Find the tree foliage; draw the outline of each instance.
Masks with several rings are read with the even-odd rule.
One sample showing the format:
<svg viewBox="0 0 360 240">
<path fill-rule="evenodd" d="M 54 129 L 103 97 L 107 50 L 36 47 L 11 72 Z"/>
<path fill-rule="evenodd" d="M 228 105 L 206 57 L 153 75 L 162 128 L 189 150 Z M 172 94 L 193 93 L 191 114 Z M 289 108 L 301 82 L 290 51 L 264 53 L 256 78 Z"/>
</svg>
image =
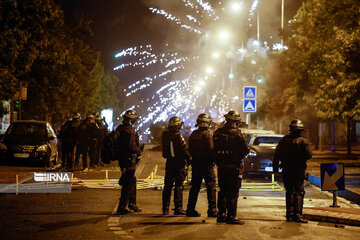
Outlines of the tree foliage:
<svg viewBox="0 0 360 240">
<path fill-rule="evenodd" d="M 21 81 L 25 84 L 29 83 L 28 75 L 34 62 L 38 59 L 42 59 L 44 56 L 42 49 L 50 46 L 53 32 L 61 22 L 61 13 L 60 9 L 55 7 L 50 1 L 30 1 L 4 0 L 1 3 L 0 32 L 0 99 L 9 99 L 13 97 Z"/>
<path fill-rule="evenodd" d="M 3 0 L 1 7 L 0 52 L 1 61 L 0 66 L 0 100 L 12 99 L 20 84 L 28 86 L 28 100 L 24 102 L 23 116 L 27 118 L 44 119 L 46 115 L 57 119 L 76 111 L 83 113 L 95 112 L 107 107 L 117 108 L 118 102 L 115 90 L 118 80 L 115 76 L 105 72 L 99 60 L 100 55 L 85 41 L 92 36 L 90 21 L 79 15 L 65 17 L 62 9 L 51 0 L 38 0 L 34 1 L 24 0 Z"/>
<path fill-rule="evenodd" d="M 273 116 L 285 115 L 294 116 L 302 116 L 306 114 L 310 116 L 317 116 L 323 119 L 342 119 L 351 118 L 360 119 L 360 78 L 359 74 L 360 68 L 360 2 L 356 0 L 309 0 L 304 3 L 290 23 L 290 31 L 284 34 L 284 41 L 288 49 L 274 55 L 274 62 L 276 67 L 268 86 L 268 95 L 273 96 L 267 103 L 266 107 Z M 273 106 L 278 106 L 276 111 Z"/>
</svg>

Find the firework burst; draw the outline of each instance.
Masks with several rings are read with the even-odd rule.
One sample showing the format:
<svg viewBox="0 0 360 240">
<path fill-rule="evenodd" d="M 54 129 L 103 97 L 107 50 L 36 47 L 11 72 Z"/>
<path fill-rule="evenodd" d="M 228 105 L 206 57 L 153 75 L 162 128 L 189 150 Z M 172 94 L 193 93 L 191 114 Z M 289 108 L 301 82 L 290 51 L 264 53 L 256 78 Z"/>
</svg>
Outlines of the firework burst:
<svg viewBox="0 0 360 240">
<path fill-rule="evenodd" d="M 209 112 L 216 121 L 220 121 L 223 115 L 231 108 L 240 109 L 242 105 L 241 99 L 238 95 L 241 91 L 242 85 L 236 84 L 229 80 L 229 72 L 233 77 L 233 67 L 244 58 L 244 54 L 247 50 L 241 47 L 241 42 L 227 46 L 222 44 L 228 37 L 227 33 L 223 32 L 217 37 L 218 28 L 223 25 L 226 13 L 226 5 L 218 1 L 216 6 L 212 6 L 209 2 L 202 0 L 176 0 L 183 4 L 183 9 L 174 11 L 163 9 L 159 6 L 149 6 L 149 11 L 166 19 L 171 24 L 179 25 L 179 31 L 185 31 L 193 35 L 197 40 L 195 47 L 193 41 L 181 42 L 182 49 L 192 49 L 186 52 L 171 48 L 166 44 L 165 50 L 153 49 L 151 44 L 127 48 L 117 53 L 115 57 L 122 63 L 113 69 L 119 71 L 125 69 L 144 69 L 148 73 L 146 77 L 134 81 L 123 90 L 127 98 L 136 93 L 141 99 L 138 105 L 129 106 L 130 109 L 138 109 L 140 116 L 137 128 L 144 134 L 150 134 L 149 128 L 150 124 L 168 120 L 172 116 L 176 115 L 181 117 L 187 125 L 194 125 L 197 115 L 203 112 Z M 245 18 L 251 20 L 257 7 L 258 1 L 243 0 L 240 6 L 249 8 L 249 13 Z M 215 70 L 209 65 L 216 65 Z M 213 52 L 215 48 L 220 50 L 217 52 Z"/>
</svg>

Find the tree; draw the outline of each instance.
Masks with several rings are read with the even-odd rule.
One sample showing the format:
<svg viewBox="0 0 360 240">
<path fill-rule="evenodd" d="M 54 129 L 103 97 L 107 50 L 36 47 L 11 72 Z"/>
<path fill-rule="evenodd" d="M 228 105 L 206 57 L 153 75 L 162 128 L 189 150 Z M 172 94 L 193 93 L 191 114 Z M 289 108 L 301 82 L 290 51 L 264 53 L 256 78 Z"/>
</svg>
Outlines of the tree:
<svg viewBox="0 0 360 240">
<path fill-rule="evenodd" d="M 348 123 L 353 119 L 360 119 L 360 78 L 359 74 L 360 68 L 360 40 L 359 27 L 360 11 L 360 2 L 356 0 L 309 0 L 304 3 L 290 23 L 290 31 L 284 34 L 284 40 L 289 49 L 280 53 L 276 58 L 280 70 L 284 75 L 283 81 L 287 83 L 281 90 L 282 97 L 271 99 L 267 106 L 271 106 L 272 102 L 276 100 L 285 103 L 283 108 L 291 111 L 287 114 L 306 112 L 310 115 L 315 115 L 324 120 L 347 119 Z M 348 143 L 348 154 L 351 150 L 351 145 Z"/>
<path fill-rule="evenodd" d="M 1 4 L 0 31 L 0 100 L 12 99 L 21 84 L 28 87 L 28 100 L 23 102 L 23 117 L 30 119 L 38 119 L 43 120 L 47 117 L 51 117 L 56 120 L 77 111 L 84 113 L 96 112 L 106 107 L 116 108 L 118 104 L 116 89 L 118 79 L 114 76 L 106 73 L 99 60 L 100 53 L 96 52 L 86 41 L 92 34 L 89 20 L 80 15 L 73 15 L 65 17 L 63 11 L 59 5 L 55 4 L 53 0 L 39 0 L 35 1 L 23 0 L 3 0 Z"/>
<path fill-rule="evenodd" d="M 310 50 L 317 63 L 309 72 L 310 77 L 316 84 L 315 103 L 314 105 L 319 117 L 332 120 L 337 119 L 347 120 L 348 124 L 348 154 L 351 154 L 351 131 L 350 127 L 352 119 L 360 119 L 360 102 L 359 98 L 360 94 L 360 34 L 359 30 L 360 26 L 360 2 L 355 0 L 336 1 L 316 0 L 305 3 L 298 13 L 299 19 L 295 19 L 307 30 L 301 36 L 303 45 L 311 46 Z"/>
<path fill-rule="evenodd" d="M 115 90 L 117 78 L 105 72 L 99 60 L 100 53 L 96 52 L 86 41 L 92 34 L 89 21 L 80 15 L 65 16 L 60 6 L 56 5 L 53 0 L 45 0 L 31 1 L 21 0 L 17 1 L 5 0 L 2 5 L 1 28 L 0 71 L 0 100 L 12 99 L 19 86 L 20 82 L 28 87 L 28 100 L 23 102 L 23 117 L 30 119 L 38 119 L 42 120 L 51 118 L 57 120 L 76 111 L 83 113 L 91 113 L 99 111 L 105 106 L 118 105 Z"/>
<path fill-rule="evenodd" d="M 92 102 L 90 105 L 91 111 L 96 112 L 105 108 L 111 108 L 115 109 L 119 108 L 119 100 L 117 96 L 116 87 L 118 83 L 118 78 L 114 75 L 105 72 L 104 68 L 98 61 L 94 69 L 94 78 L 95 82 L 99 84 L 99 88 L 97 88 Z"/>
<path fill-rule="evenodd" d="M 0 100 L 7 100 L 12 98 L 19 87 L 20 81 L 26 86 L 29 82 L 28 75 L 34 62 L 38 59 L 44 57 L 43 48 L 48 46 L 52 43 L 51 36 L 51 30 L 56 29 L 61 22 L 58 21 L 61 19 L 61 10 L 52 3 L 52 0 L 41 0 L 37 1 L 21 0 L 3 0 L 1 4 L 0 27 Z"/>
</svg>

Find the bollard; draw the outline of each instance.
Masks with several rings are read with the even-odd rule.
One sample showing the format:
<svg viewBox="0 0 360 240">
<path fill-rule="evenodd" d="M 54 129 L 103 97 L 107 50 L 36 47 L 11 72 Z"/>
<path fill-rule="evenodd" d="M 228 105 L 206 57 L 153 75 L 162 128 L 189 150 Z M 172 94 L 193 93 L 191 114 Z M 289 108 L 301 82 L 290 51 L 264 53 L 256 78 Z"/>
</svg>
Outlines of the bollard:
<svg viewBox="0 0 360 240">
<path fill-rule="evenodd" d="M 105 170 L 106 178 L 105 178 L 107 182 L 108 180 L 108 170 Z"/>
</svg>

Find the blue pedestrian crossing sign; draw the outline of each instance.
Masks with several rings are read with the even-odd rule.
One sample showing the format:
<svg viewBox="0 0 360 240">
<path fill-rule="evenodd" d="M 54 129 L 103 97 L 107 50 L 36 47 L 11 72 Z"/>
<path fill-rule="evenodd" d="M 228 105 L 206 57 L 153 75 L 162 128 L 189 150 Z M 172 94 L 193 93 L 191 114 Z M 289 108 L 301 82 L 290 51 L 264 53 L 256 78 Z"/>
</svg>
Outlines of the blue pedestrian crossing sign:
<svg viewBox="0 0 360 240">
<path fill-rule="evenodd" d="M 344 164 L 342 163 L 328 163 L 324 164 L 321 164 L 320 168 L 321 172 L 321 190 L 326 191 L 332 191 L 345 190 L 345 183 L 344 168 Z"/>
<path fill-rule="evenodd" d="M 254 99 L 255 100 L 248 99 L 244 99 L 243 106 L 243 112 L 256 112 L 256 100 Z"/>
<path fill-rule="evenodd" d="M 243 98 L 246 99 L 256 99 L 257 89 L 257 87 L 255 86 L 244 86 L 244 91 Z"/>
</svg>

